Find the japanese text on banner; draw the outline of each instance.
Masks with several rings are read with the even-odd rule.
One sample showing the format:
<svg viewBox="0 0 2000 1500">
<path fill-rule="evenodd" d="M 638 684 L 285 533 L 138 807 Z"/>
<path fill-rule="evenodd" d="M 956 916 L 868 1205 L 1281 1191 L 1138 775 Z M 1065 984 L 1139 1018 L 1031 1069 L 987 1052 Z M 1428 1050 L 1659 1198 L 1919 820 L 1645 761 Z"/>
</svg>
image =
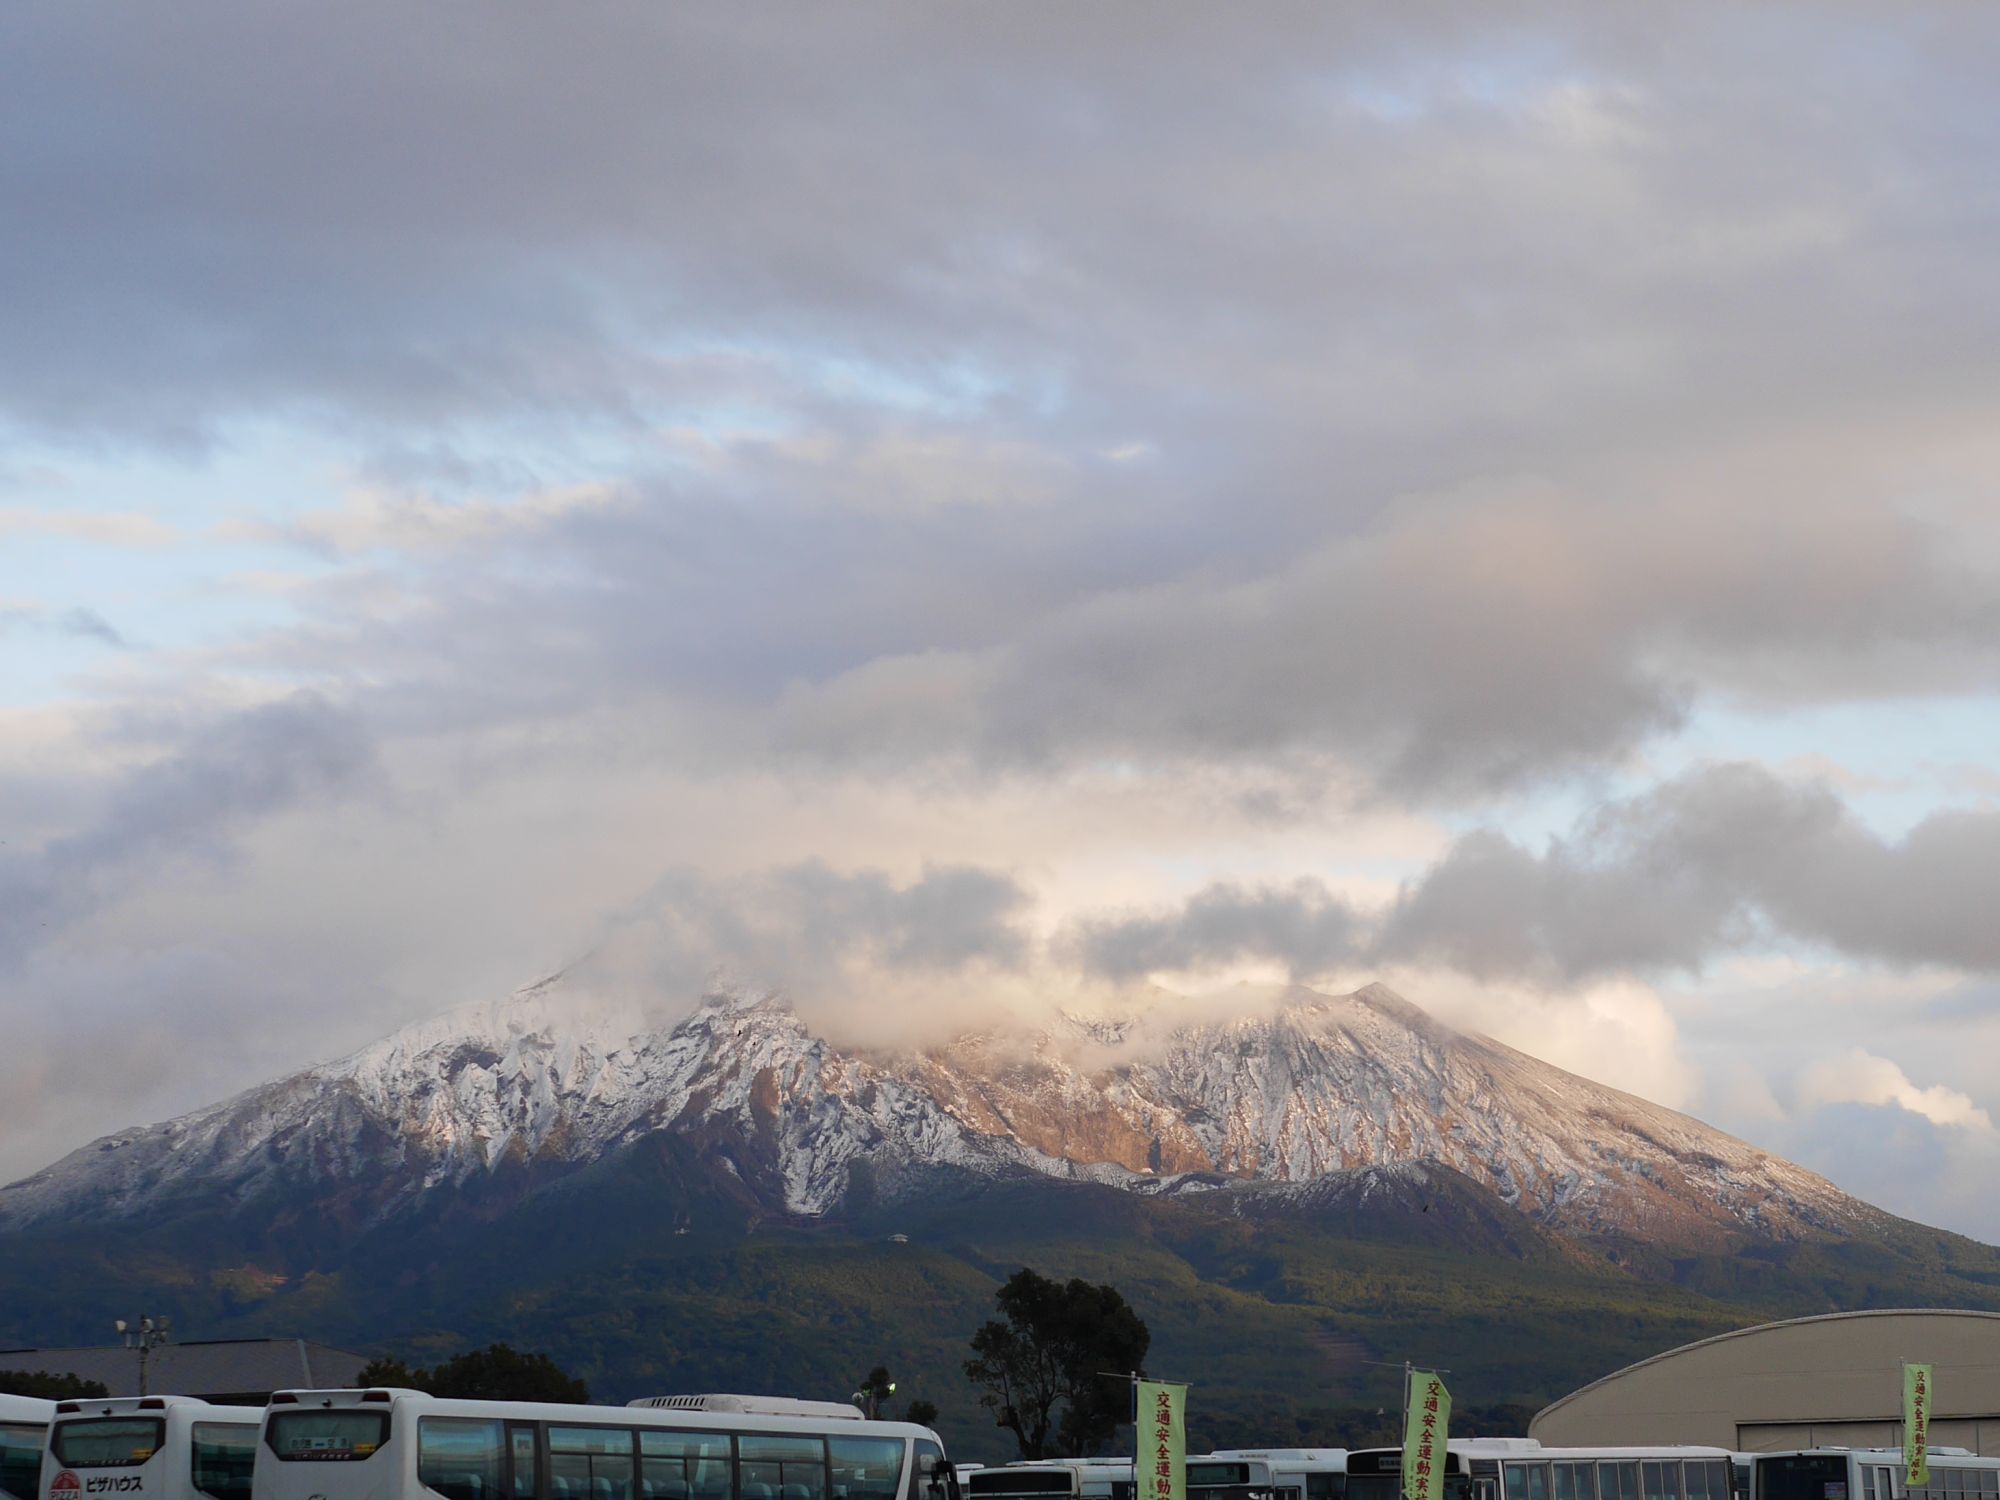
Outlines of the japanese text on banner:
<svg viewBox="0 0 2000 1500">
<path fill-rule="evenodd" d="M 1928 1485 L 1928 1431 L 1933 1395 L 1932 1366 L 1928 1364 L 1904 1364 L 1904 1440 L 1905 1484 L 1912 1487 Z"/>
<path fill-rule="evenodd" d="M 1138 1500 L 1187 1500 L 1185 1452 L 1186 1385 L 1138 1380 L 1136 1385 L 1138 1449 L 1135 1456 Z"/>
<path fill-rule="evenodd" d="M 1440 1378 L 1435 1372 L 1411 1372 L 1402 1466 L 1402 1494 L 1405 1500 L 1437 1500 L 1444 1492 L 1443 1478 L 1446 1470 L 1446 1444 L 1452 1398 Z"/>
</svg>

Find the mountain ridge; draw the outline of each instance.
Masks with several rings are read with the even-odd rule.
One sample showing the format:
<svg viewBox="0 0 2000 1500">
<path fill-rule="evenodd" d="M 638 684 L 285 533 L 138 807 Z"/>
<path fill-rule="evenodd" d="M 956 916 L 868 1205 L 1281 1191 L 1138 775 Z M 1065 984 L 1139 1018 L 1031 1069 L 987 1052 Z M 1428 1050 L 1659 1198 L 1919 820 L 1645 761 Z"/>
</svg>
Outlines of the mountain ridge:
<svg viewBox="0 0 2000 1500">
<path fill-rule="evenodd" d="M 1196 1021 L 1061 1016 L 1037 1029 L 990 1029 L 922 1050 L 840 1048 L 818 1035 L 777 995 L 716 992 L 670 1025 L 632 1004 L 581 1003 L 558 974 L 514 994 L 415 1022 L 355 1052 L 167 1121 L 102 1138 L 0 1191 L 0 1230 L 134 1217 L 203 1193 L 238 1207 L 269 1196 L 351 1188 L 360 1220 L 378 1223 L 508 1165 L 561 1176 L 659 1131 L 701 1143 L 701 1159 L 767 1213 L 817 1220 L 837 1211 L 862 1163 L 877 1193 L 942 1167 L 996 1177 L 1024 1173 L 1150 1192 L 1187 1175 L 1297 1184 L 1368 1166 L 1431 1161 L 1480 1182 L 1516 1211 L 1571 1236 L 1612 1235 L 1713 1249 L 1739 1237 L 1778 1239 L 1863 1228 L 1879 1213 L 1814 1174 L 1691 1118 L 1551 1066 L 1483 1036 L 1455 1030 L 1380 984 L 1341 997 L 1294 987 L 1241 1015 Z"/>
</svg>

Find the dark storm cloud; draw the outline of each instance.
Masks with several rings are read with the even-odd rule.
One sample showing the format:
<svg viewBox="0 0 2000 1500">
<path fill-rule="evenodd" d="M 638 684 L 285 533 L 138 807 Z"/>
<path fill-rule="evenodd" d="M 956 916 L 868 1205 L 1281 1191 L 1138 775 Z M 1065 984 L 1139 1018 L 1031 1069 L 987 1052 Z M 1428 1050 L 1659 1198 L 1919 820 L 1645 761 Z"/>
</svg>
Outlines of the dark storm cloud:
<svg viewBox="0 0 2000 1500">
<path fill-rule="evenodd" d="M 2000 930 L 1984 916 L 2000 870 L 2000 812 L 1956 811 L 1933 813 L 1896 841 L 1870 833 L 1826 787 L 1793 785 L 1760 768 L 1733 764 L 1693 773 L 1642 796 L 1604 805 L 1539 853 L 1489 829 L 1466 835 L 1382 911 L 1358 909 L 1313 880 L 1278 888 L 1210 887 L 1178 909 L 1079 920 L 1064 945 L 1086 968 L 1111 979 L 1252 961 L 1279 962 L 1301 979 L 1362 964 L 1445 968 L 1478 980 L 1568 986 L 1616 975 L 1695 971 L 1729 954 L 1764 944 L 1824 950 L 1851 960 L 1901 967 L 1929 965 L 1979 974 L 2000 973 Z"/>
</svg>

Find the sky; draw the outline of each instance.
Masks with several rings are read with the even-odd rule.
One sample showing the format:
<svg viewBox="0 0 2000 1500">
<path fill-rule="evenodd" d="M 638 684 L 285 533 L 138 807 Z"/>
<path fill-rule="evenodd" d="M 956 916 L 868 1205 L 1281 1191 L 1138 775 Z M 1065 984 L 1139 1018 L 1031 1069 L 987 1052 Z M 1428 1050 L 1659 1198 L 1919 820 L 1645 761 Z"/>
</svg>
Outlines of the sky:
<svg viewBox="0 0 2000 1500">
<path fill-rule="evenodd" d="M 16 14 L 0 65 L 0 827 L 0 1178 L 572 965 L 690 1004 L 712 972 L 782 989 L 838 1039 L 919 1042 L 993 1015 L 1285 979 L 1336 990 L 1379 978 L 1445 1018 L 1742 1134 L 1897 1212 L 2000 1241 L 2000 512 L 1998 16 L 1977 7 L 1046 6 L 592 7 L 80 3 Z"/>
</svg>

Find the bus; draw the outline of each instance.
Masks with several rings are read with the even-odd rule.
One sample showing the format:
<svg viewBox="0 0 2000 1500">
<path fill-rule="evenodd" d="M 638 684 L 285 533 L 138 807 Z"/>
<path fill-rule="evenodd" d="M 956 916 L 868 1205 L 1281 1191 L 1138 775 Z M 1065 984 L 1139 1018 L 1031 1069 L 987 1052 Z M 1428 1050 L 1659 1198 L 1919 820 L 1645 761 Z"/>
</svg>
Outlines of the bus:
<svg viewBox="0 0 2000 1500">
<path fill-rule="evenodd" d="M 1296 1500 L 1340 1500 L 1345 1492 L 1347 1449 L 1270 1448 L 1241 1450 L 1220 1450 L 1187 1460 L 1188 1500 Z"/>
<path fill-rule="evenodd" d="M 40 1488 L 40 1470 L 47 1429 L 55 1408 L 54 1401 L 0 1393 L 0 1500 L 37 1500 Z"/>
<path fill-rule="evenodd" d="M 1464 1453 L 1475 1500 L 1737 1500 L 1737 1472 L 1732 1451 L 1723 1448 L 1686 1445 L 1595 1447 L 1543 1447 L 1532 1440 L 1471 1440 L 1447 1445 Z"/>
<path fill-rule="evenodd" d="M 1401 1500 L 1403 1450 L 1399 1447 L 1349 1450 L 1346 1456 L 1344 1500 Z M 1472 1500 L 1468 1466 L 1459 1442 L 1448 1442 L 1441 1485 L 1437 1492 L 1444 1500 Z"/>
<path fill-rule="evenodd" d="M 737 1500 L 959 1500 L 957 1478 L 934 1431 L 908 1423 L 866 1420 L 855 1408 L 766 1397 L 657 1398 L 625 1407 L 446 1399 L 404 1389 L 281 1391 L 271 1397 L 256 1446 L 252 1500 Z"/>
<path fill-rule="evenodd" d="M 1015 1461 L 974 1471 L 965 1481 L 966 1500 L 1117 1500 L 1136 1500 L 1135 1462 L 1130 1457 L 1099 1457 Z"/>
<path fill-rule="evenodd" d="M 61 1401 L 55 1405 L 39 1467 L 40 1500 L 98 1500 L 98 1496 L 137 1500 L 250 1500 L 252 1470 L 261 1408 L 214 1405 L 194 1397 L 150 1396 Z"/>
<path fill-rule="evenodd" d="M 1929 1484 L 1907 1488 L 1902 1450 L 1823 1448 L 1745 1455 L 1754 1470 L 1752 1500 L 1979 1500 L 2000 1500 L 2000 1458 L 1975 1456 L 1966 1449 L 1934 1447 L 1928 1450 Z"/>
</svg>

